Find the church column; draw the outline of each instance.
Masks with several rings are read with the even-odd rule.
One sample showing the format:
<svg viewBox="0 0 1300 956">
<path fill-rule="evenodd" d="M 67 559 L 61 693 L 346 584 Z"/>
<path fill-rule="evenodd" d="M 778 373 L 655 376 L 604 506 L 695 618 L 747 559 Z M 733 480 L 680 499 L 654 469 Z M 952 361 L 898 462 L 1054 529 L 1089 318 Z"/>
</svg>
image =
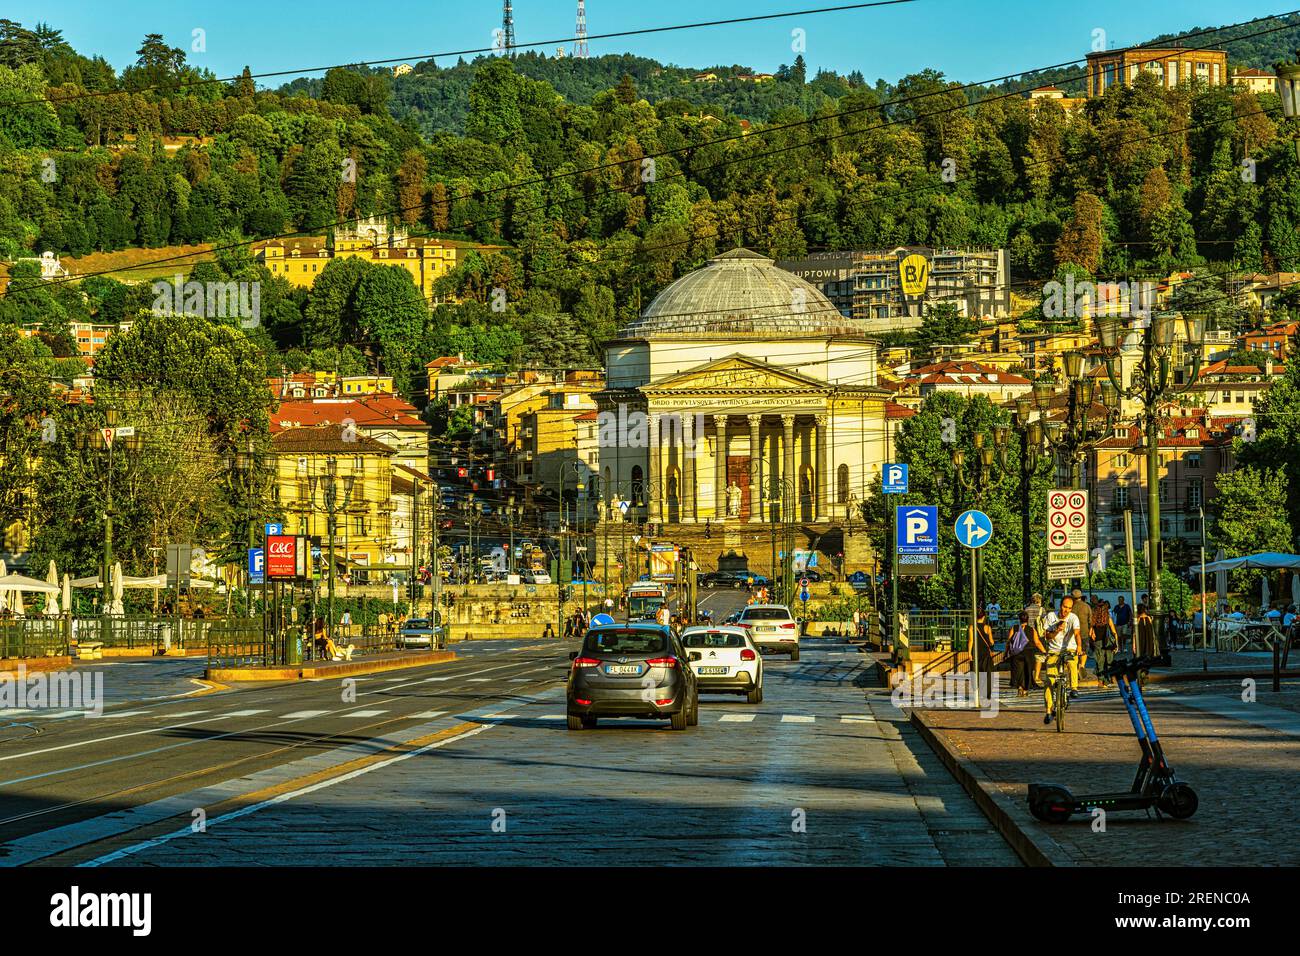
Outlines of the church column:
<svg viewBox="0 0 1300 956">
<path fill-rule="evenodd" d="M 826 520 L 831 516 L 828 501 L 828 431 L 827 427 L 828 415 L 824 413 L 816 416 L 815 420 L 816 464 L 815 485 L 815 517 L 819 520 Z"/>
<path fill-rule="evenodd" d="M 782 521 L 795 521 L 795 511 L 794 504 L 797 499 L 798 489 L 797 483 L 794 429 L 795 418 L 793 414 L 781 415 L 783 429 L 782 434 L 783 465 L 782 506 Z"/>
<path fill-rule="evenodd" d="M 716 431 L 715 452 L 715 513 L 718 521 L 724 521 L 727 516 L 727 487 L 726 483 L 727 457 L 727 439 L 726 435 L 728 415 L 714 415 L 714 423 Z"/>
<path fill-rule="evenodd" d="M 649 476 L 645 490 L 647 505 L 647 521 L 656 523 L 662 520 L 661 501 L 664 493 L 660 435 L 660 413 L 652 412 L 648 414 L 649 444 Z"/>
<path fill-rule="evenodd" d="M 754 523 L 762 522 L 762 450 L 760 442 L 762 414 L 751 414 L 747 416 L 750 439 L 750 485 L 749 489 L 750 505 L 749 522 Z"/>
<path fill-rule="evenodd" d="M 698 446 L 694 434 L 694 415 L 678 412 L 682 437 L 679 455 L 679 463 L 681 478 L 679 513 L 679 521 L 692 522 L 696 521 L 695 478 L 695 451 Z"/>
</svg>

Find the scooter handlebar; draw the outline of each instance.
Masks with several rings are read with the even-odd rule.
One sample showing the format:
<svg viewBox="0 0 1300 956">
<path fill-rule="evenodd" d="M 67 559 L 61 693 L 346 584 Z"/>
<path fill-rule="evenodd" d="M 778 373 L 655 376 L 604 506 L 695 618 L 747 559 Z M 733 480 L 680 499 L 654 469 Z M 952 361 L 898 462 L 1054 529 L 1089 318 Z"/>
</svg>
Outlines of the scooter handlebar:
<svg viewBox="0 0 1300 956">
<path fill-rule="evenodd" d="M 1121 676 L 1131 678 L 1139 672 L 1159 665 L 1160 659 L 1143 655 L 1142 657 L 1117 659 L 1108 664 L 1102 671 L 1102 676 L 1113 678 Z"/>
</svg>

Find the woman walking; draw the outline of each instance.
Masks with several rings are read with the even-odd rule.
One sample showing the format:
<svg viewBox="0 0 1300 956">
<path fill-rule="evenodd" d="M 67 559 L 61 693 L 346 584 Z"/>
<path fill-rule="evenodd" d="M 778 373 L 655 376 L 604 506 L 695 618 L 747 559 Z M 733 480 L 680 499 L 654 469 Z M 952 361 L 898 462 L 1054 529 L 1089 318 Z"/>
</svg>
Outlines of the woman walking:
<svg viewBox="0 0 1300 956">
<path fill-rule="evenodd" d="M 1011 660 L 1012 685 L 1016 688 L 1017 697 L 1026 697 L 1031 687 L 1036 635 L 1035 629 L 1029 620 L 1028 611 L 1019 611 L 1018 624 L 1012 629 L 1006 645 L 1006 651 Z"/>
</svg>

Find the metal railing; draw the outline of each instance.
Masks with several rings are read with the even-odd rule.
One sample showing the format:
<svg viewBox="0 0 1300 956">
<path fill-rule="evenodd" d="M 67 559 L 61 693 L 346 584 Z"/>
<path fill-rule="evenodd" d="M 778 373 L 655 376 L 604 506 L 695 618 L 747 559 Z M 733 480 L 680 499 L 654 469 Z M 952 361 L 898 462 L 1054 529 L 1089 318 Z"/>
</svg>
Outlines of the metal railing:
<svg viewBox="0 0 1300 956">
<path fill-rule="evenodd" d="M 68 654 L 68 643 L 65 621 L 58 619 L 36 618 L 24 618 L 15 620 L 0 621 L 0 659 L 15 659 L 51 656 L 64 656 Z"/>
<path fill-rule="evenodd" d="M 930 651 L 939 650 L 968 651 L 971 616 L 970 610 L 959 611 L 911 610 L 904 613 L 909 648 L 913 651 Z"/>
<path fill-rule="evenodd" d="M 263 632 L 261 618 L 206 622 L 186 622 L 202 625 L 190 639 L 196 641 L 201 638 L 206 643 L 209 668 L 258 667 L 273 662 L 276 656 L 275 647 L 271 637 Z"/>
</svg>

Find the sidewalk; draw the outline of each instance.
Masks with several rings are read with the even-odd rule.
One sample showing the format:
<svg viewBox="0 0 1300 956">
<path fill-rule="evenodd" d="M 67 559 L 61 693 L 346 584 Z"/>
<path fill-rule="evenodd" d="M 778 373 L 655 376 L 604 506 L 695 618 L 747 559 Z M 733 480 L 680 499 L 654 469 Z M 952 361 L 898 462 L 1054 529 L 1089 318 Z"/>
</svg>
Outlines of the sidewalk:
<svg viewBox="0 0 1300 956">
<path fill-rule="evenodd" d="M 1064 824 L 1044 824 L 1031 817 L 1025 800 L 1029 782 L 1062 784 L 1077 793 L 1127 789 L 1131 784 L 1140 753 L 1132 728 L 1116 691 L 1090 691 L 1071 705 L 1066 733 L 1043 724 L 1041 698 L 1003 700 L 997 716 L 987 717 L 973 710 L 914 710 L 911 719 L 950 763 L 968 791 L 983 777 L 997 796 L 990 820 L 1002 812 L 1039 858 L 1060 865 L 1134 866 L 1295 865 L 1300 862 L 1300 822 L 1292 809 L 1296 780 L 1300 778 L 1300 684 L 1292 678 L 1279 696 L 1259 684 L 1255 702 L 1243 702 L 1241 686 L 1219 680 L 1173 685 L 1148 685 L 1147 703 L 1167 757 L 1180 779 L 1194 787 L 1201 803 L 1190 821 L 1158 820 L 1139 811 L 1108 814 L 1104 832 L 1095 832 L 1091 817 L 1077 816 Z"/>
</svg>

